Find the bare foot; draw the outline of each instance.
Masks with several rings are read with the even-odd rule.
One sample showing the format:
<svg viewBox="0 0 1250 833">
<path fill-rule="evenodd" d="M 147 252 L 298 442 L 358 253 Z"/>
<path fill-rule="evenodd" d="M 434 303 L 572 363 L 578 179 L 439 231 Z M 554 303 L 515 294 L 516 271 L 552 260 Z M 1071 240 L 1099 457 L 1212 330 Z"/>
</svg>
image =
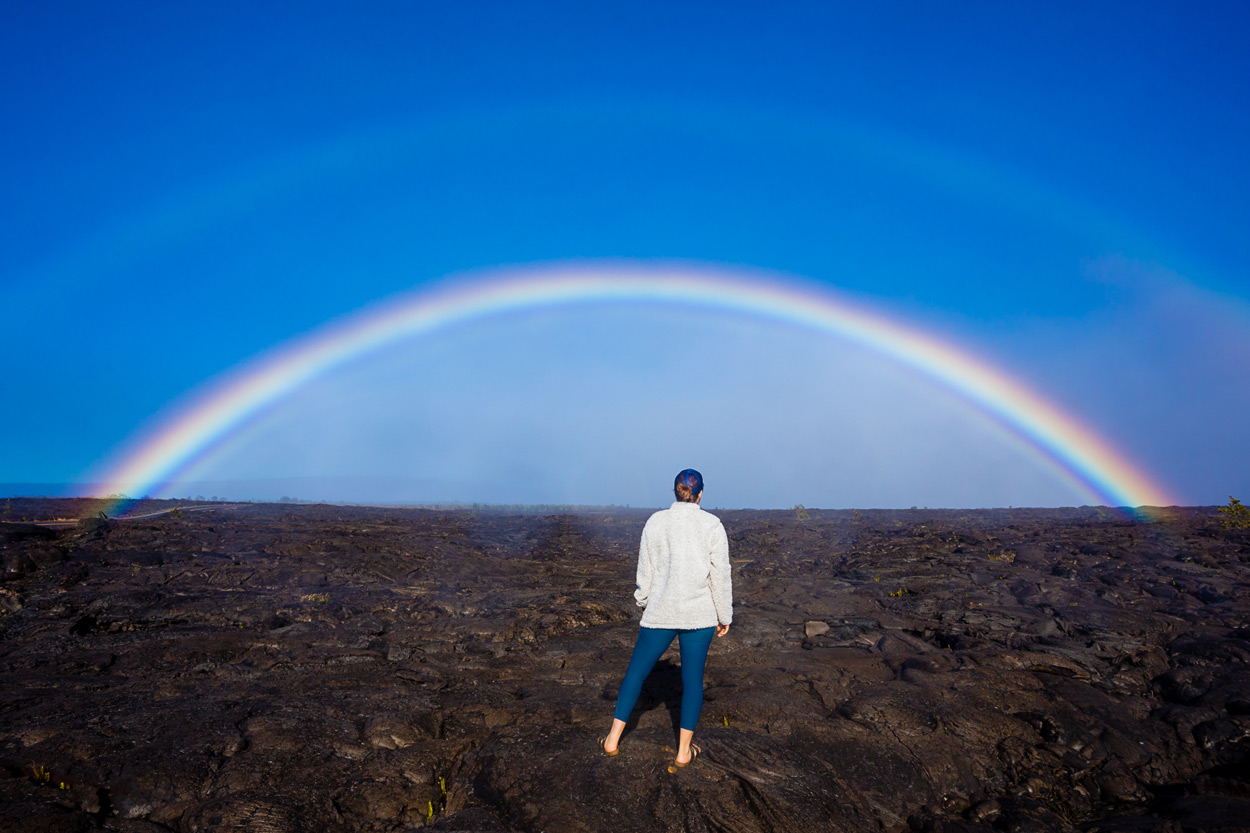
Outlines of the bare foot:
<svg viewBox="0 0 1250 833">
<path fill-rule="evenodd" d="M 618 752 L 618 745 L 620 737 L 625 727 L 625 722 L 618 719 L 614 719 L 611 729 L 606 736 L 599 738 L 599 744 L 607 756 L 615 756 Z"/>
</svg>

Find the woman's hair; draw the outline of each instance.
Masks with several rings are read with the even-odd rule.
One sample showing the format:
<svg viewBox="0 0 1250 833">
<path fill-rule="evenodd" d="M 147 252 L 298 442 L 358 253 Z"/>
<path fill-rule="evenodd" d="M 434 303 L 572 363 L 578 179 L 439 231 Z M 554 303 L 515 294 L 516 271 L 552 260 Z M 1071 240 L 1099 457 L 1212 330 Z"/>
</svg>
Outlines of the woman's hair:
<svg viewBox="0 0 1250 833">
<path fill-rule="evenodd" d="M 698 471 L 691 469 L 685 469 L 676 476 L 674 486 L 674 494 L 679 502 L 694 503 L 703 490 L 703 477 Z"/>
</svg>

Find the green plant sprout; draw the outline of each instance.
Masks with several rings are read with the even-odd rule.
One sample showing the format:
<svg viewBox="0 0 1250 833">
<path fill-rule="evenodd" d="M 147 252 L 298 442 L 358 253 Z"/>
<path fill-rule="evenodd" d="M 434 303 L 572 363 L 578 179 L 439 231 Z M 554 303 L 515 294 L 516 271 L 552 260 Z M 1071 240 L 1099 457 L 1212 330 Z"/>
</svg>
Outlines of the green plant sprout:
<svg viewBox="0 0 1250 833">
<path fill-rule="evenodd" d="M 1250 528 L 1250 507 L 1243 505 L 1241 501 L 1230 495 L 1228 505 L 1217 508 L 1222 517 L 1219 525 L 1225 529 L 1239 529 Z"/>
<path fill-rule="evenodd" d="M 35 765 L 31 764 L 28 771 L 32 779 L 37 783 L 48 784 L 52 783 L 53 774 L 51 770 L 41 765 Z M 61 779 L 56 782 L 56 787 L 61 790 L 66 790 L 70 789 L 70 785 Z"/>
</svg>

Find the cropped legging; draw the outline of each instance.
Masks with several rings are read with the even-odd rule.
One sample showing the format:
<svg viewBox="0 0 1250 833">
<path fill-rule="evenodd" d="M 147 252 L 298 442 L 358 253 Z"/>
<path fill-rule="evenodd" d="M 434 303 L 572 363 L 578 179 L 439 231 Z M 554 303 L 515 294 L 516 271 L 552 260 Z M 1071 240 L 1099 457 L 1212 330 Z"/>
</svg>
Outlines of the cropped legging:
<svg viewBox="0 0 1250 833">
<path fill-rule="evenodd" d="M 675 637 L 679 639 L 682 689 L 680 728 L 693 730 L 698 720 L 703 704 L 703 681 L 706 658 L 715 627 L 690 630 L 662 629 L 641 627 L 628 668 L 618 694 L 615 717 L 623 721 L 628 720 L 640 694 L 643 682 Z"/>
</svg>

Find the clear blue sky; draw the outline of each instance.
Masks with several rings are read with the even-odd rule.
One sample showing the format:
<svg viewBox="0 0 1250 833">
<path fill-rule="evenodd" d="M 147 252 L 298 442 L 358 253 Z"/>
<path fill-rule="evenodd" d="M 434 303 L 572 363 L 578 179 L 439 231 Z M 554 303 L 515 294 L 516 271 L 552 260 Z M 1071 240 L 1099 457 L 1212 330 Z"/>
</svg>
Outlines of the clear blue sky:
<svg viewBox="0 0 1250 833">
<path fill-rule="evenodd" d="M 585 258 L 671 259 L 777 270 L 822 283 L 971 348 L 1087 422 L 1191 504 L 1250 494 L 1250 447 L 1243 419 L 1250 405 L 1250 55 L 1244 47 L 1250 12 L 1245 3 L 800 3 L 400 3 L 9 4 L 0 29 L 5 126 L 0 132 L 0 292 L 5 398 L 0 414 L 0 484 L 84 481 L 120 444 L 207 380 L 340 315 L 464 270 Z M 735 433 L 790 431 L 786 407 L 764 416 L 750 391 L 795 349 L 792 335 L 709 321 L 700 373 L 711 375 L 705 407 L 723 415 L 720 458 L 628 465 L 638 453 L 555 460 L 540 437 L 502 419 L 459 424 L 439 404 L 476 401 L 485 412 L 504 381 L 522 373 L 484 360 L 523 337 L 538 361 L 574 380 L 671 372 L 641 334 L 664 340 L 672 311 L 648 310 L 641 319 L 596 321 L 622 337 L 569 358 L 559 335 L 588 321 L 505 321 L 490 331 L 447 334 L 468 346 L 456 353 L 425 343 L 358 367 L 273 414 L 199 475 L 216 483 L 271 478 L 315 496 L 552 501 L 662 503 L 647 487 L 656 471 L 699 464 L 722 475 L 724 505 L 969 505 L 1067 502 L 1064 491 L 956 403 L 889 367 L 867 378 L 838 344 L 801 344 L 813 359 L 778 397 L 826 415 L 802 446 L 726 452 Z M 578 410 L 579 448 L 656 446 L 655 434 Z M 574 383 L 546 391 L 536 379 L 534 399 L 566 412 L 588 395 Z M 944 421 L 899 423 L 863 414 L 945 413 Z M 938 449 L 970 463 L 955 484 Z M 663 415 L 658 400 L 638 413 L 651 426 Z M 442 374 L 444 387 L 395 383 Z M 381 455 L 363 450 L 379 436 L 394 437 Z M 505 448 L 534 448 L 501 468 Z M 902 433 L 917 447 L 895 454 Z"/>
</svg>

